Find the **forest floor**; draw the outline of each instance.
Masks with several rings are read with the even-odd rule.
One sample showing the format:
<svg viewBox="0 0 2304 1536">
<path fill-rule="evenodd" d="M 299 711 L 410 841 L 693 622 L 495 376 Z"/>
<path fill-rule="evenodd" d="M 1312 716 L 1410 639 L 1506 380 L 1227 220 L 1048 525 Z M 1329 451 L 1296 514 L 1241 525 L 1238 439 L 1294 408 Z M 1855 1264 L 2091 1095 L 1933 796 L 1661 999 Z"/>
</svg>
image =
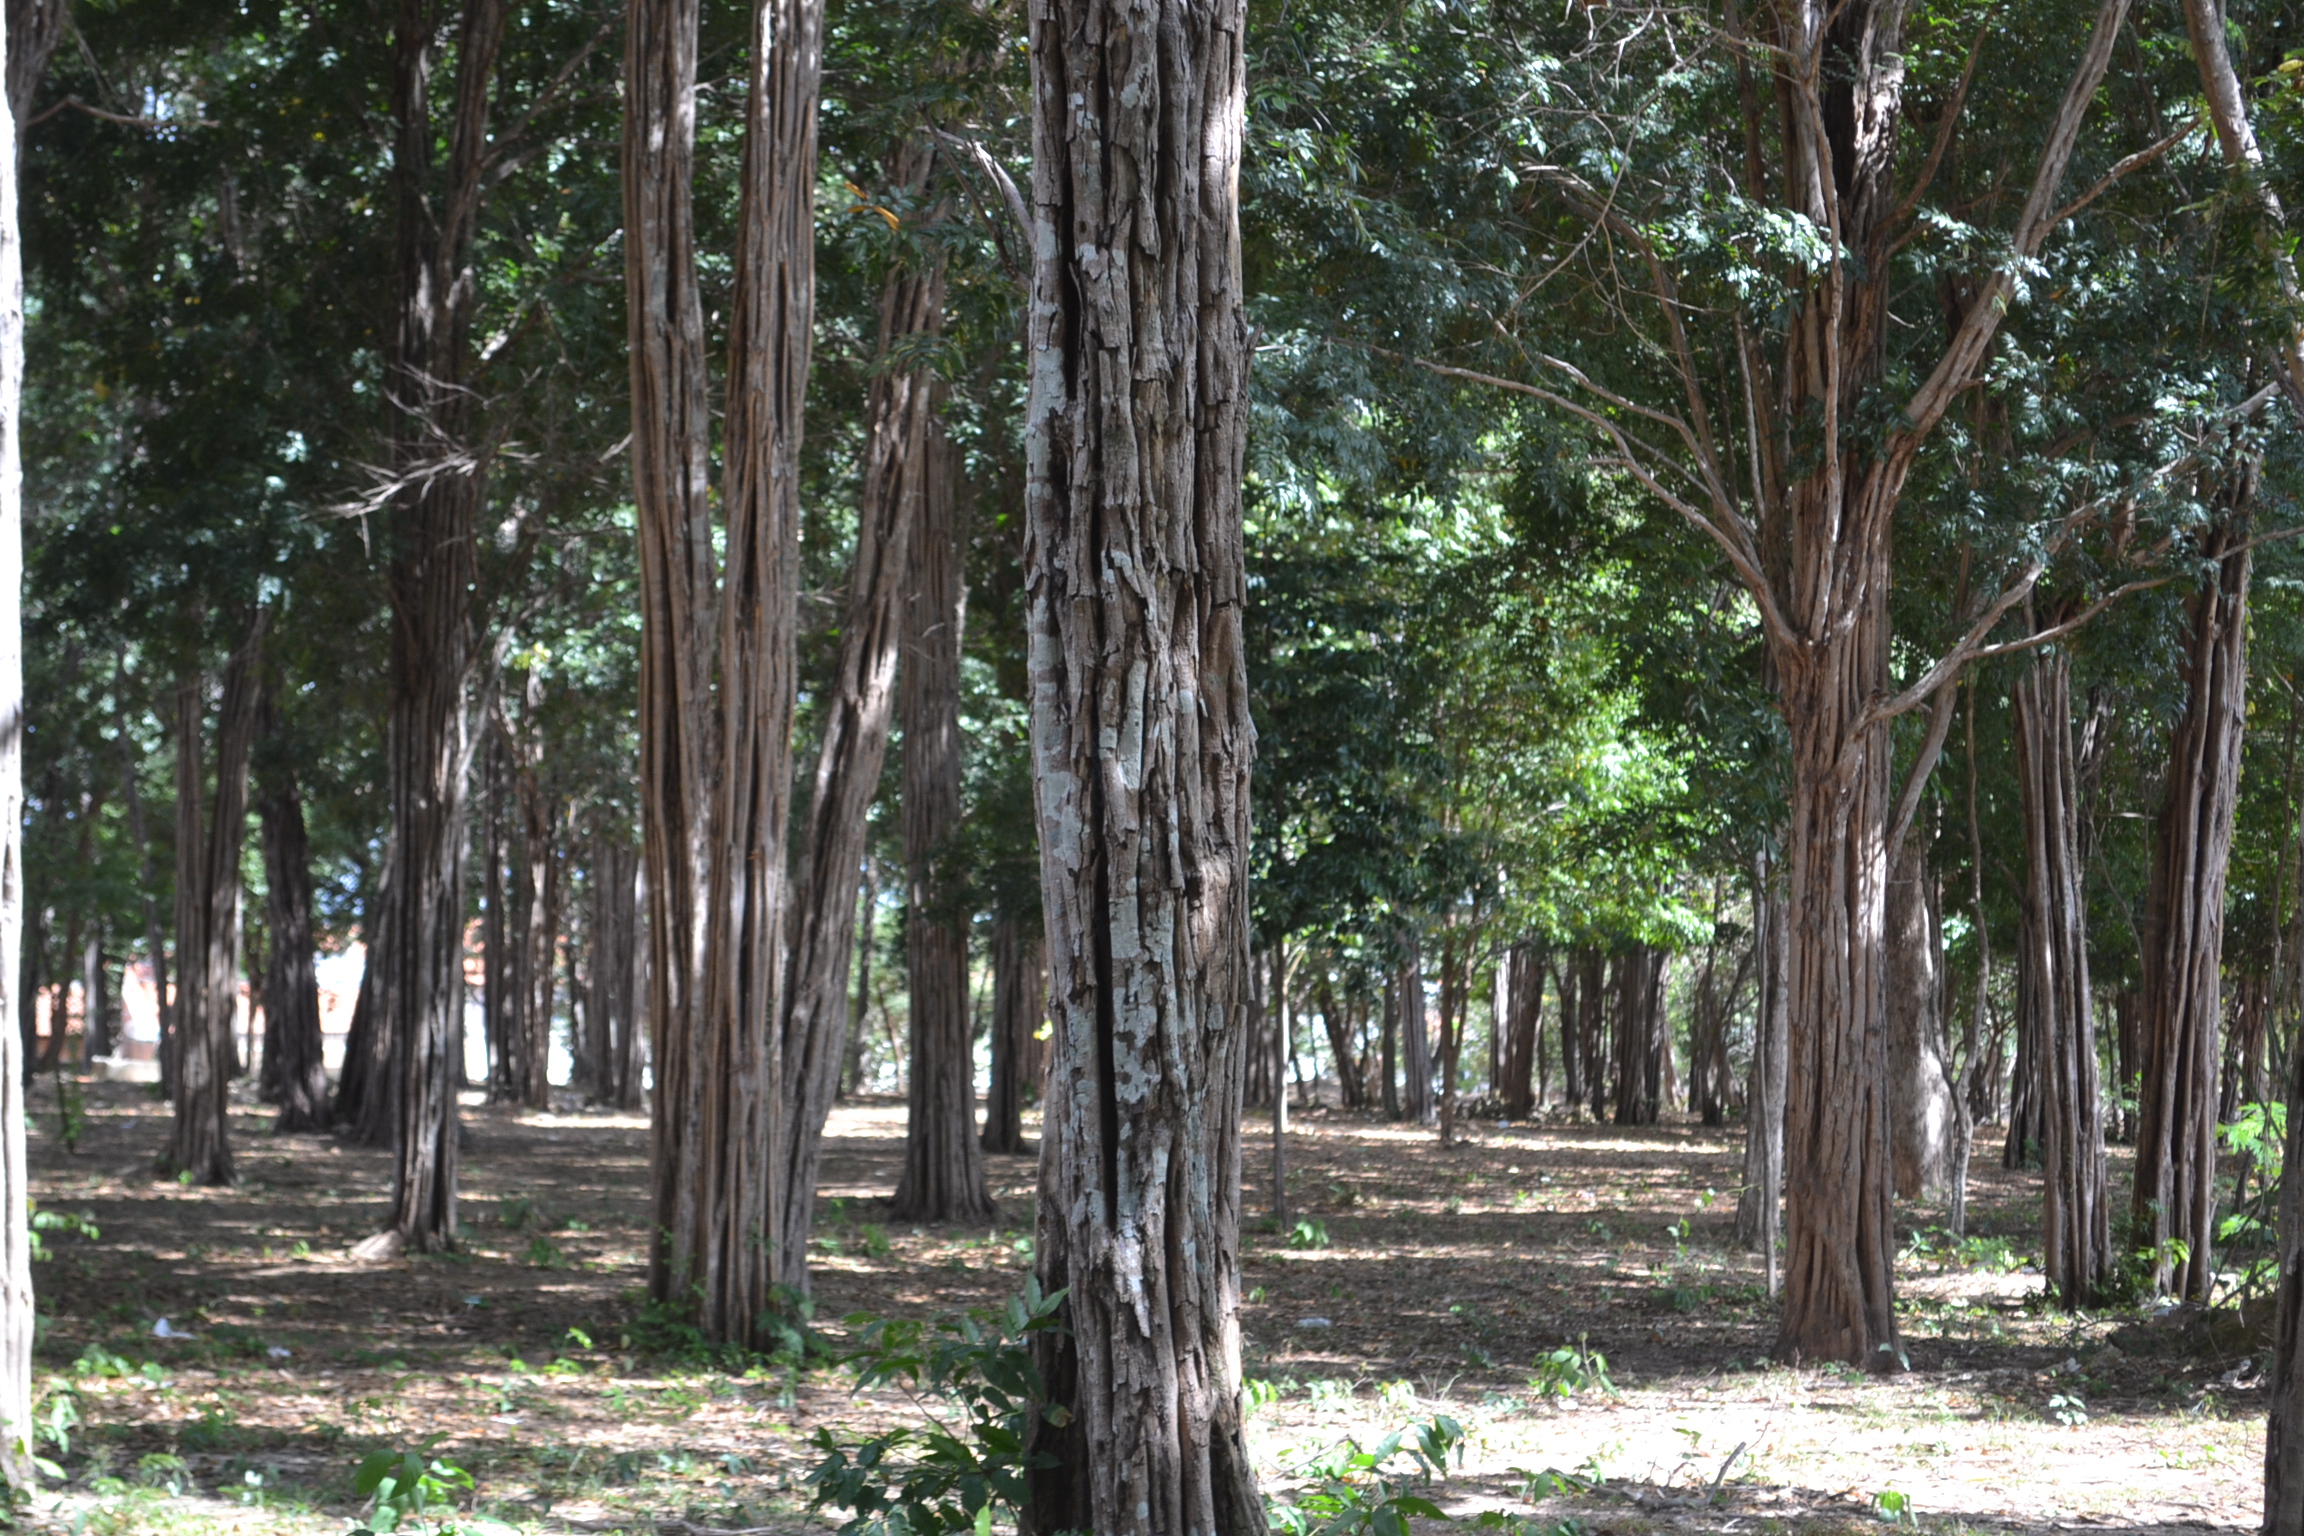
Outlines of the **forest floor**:
<svg viewBox="0 0 2304 1536">
<path fill-rule="evenodd" d="M 1912 1370 L 1883 1379 L 1767 1361 L 1774 1326 L 1759 1261 L 1732 1240 L 1742 1134 L 1734 1129 L 1475 1123 L 1465 1144 L 1443 1152 L 1430 1133 L 1319 1110 L 1292 1121 L 1290 1231 L 1255 1223 L 1243 1239 L 1252 1441 L 1269 1491 L 1288 1496 L 1311 1455 L 1446 1414 L 1468 1431 L 1467 1455 L 1433 1496 L 1458 1517 L 1496 1508 L 1597 1536 L 1705 1531 L 1763 1536 L 1877 1529 L 1899 1511 L 1933 1531 L 2253 1529 L 2257 1521 L 2262 1437 L 2261 1348 L 2177 1314 L 2058 1315 L 2039 1304 L 2037 1174 L 2004 1172 L 1981 1135 L 1965 1246 L 1942 1240 L 1940 1209 L 1899 1205 L 1899 1307 Z M 345 1250 L 372 1229 L 391 1177 L 388 1155 L 316 1137 L 273 1137 L 252 1104 L 233 1117 L 241 1184 L 195 1190 L 152 1178 L 169 1111 L 143 1087 L 90 1083 L 76 1152 L 62 1146 L 53 1080 L 33 1090 L 35 1192 L 43 1210 L 86 1214 L 99 1238 L 52 1230 L 38 1268 L 42 1420 L 65 1430 L 44 1448 L 66 1474 L 29 1511 L 33 1523 L 89 1536 L 341 1533 L 360 1515 L 352 1474 L 367 1452 L 423 1446 L 474 1475 L 478 1511 L 525 1530 L 764 1536 L 832 1527 L 804 1509 L 818 1428 L 852 1439 L 916 1417 L 899 1395 L 854 1392 L 843 1369 L 729 1371 L 628 1349 L 644 1277 L 646 1122 L 638 1115 L 467 1109 L 461 1252 L 386 1265 L 355 1265 Z M 1028 1265 L 1034 1162 L 989 1159 L 1005 1220 L 995 1229 L 914 1228 L 886 1216 L 904 1138 L 901 1102 L 871 1101 L 834 1110 L 814 1257 L 819 1324 L 837 1344 L 849 1314 L 925 1317 L 995 1304 L 1020 1290 Z M 1264 1167 L 1269 1137 L 1252 1131 L 1251 1169 Z"/>
</svg>

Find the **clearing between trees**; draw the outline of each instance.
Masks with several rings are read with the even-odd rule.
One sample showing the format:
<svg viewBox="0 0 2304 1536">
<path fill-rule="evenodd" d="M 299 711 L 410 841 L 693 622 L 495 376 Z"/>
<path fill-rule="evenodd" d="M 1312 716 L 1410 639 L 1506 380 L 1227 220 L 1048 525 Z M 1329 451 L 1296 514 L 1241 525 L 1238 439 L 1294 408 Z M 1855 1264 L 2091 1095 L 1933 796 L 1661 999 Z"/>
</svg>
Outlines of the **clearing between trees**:
<svg viewBox="0 0 2304 1536">
<path fill-rule="evenodd" d="M 1883 1380 L 1765 1360 L 1776 1330 L 1761 1265 L 1733 1237 L 1742 1130 L 1471 1120 L 1464 1144 L 1442 1151 L 1430 1132 L 1332 1110 L 1297 1111 L 1290 1133 L 1291 1228 L 1274 1231 L 1251 1189 L 1242 1323 L 1253 1449 L 1265 1487 L 1284 1501 L 1316 1454 L 1446 1415 L 1467 1431 L 1463 1463 L 1431 1495 L 1457 1517 L 1500 1508 L 1605 1533 L 1879 1529 L 2192 1531 L 2254 1528 L 2261 1502 L 2262 1344 L 2182 1310 L 2059 1315 L 2038 1303 L 2039 1174 L 1977 1163 L 1965 1244 L 1949 1243 L 1932 1206 L 1898 1206 L 1898 1303 L 1912 1370 Z M 851 1443 L 920 1414 L 899 1393 L 854 1391 L 844 1368 L 714 1367 L 644 1307 L 648 1124 L 641 1114 L 465 1109 L 462 1248 L 384 1265 L 349 1260 L 391 1189 L 391 1156 L 315 1135 L 268 1138 L 252 1103 L 235 1109 L 244 1181 L 222 1190 L 154 1181 L 168 1107 L 131 1084 L 86 1084 L 76 1152 L 63 1147 L 52 1080 L 33 1090 L 33 1188 L 44 1212 L 85 1215 L 99 1236 L 53 1228 L 39 1267 L 41 1447 L 69 1477 L 39 1497 L 31 1519 L 88 1536 L 342 1530 L 365 1510 L 353 1472 L 372 1451 L 422 1448 L 472 1475 L 475 1512 L 534 1531 L 803 1532 L 840 1523 L 806 1509 L 819 1429 Z M 837 1352 L 855 1314 L 922 1317 L 997 1304 L 1024 1286 L 1036 1184 L 1032 1156 L 987 1156 L 1001 1220 L 986 1228 L 920 1227 L 887 1216 L 904 1158 L 903 1103 L 871 1098 L 833 1111 L 812 1257 L 817 1325 Z M 2112 1181 L 2124 1198 L 2126 1151 L 2115 1148 Z"/>
</svg>

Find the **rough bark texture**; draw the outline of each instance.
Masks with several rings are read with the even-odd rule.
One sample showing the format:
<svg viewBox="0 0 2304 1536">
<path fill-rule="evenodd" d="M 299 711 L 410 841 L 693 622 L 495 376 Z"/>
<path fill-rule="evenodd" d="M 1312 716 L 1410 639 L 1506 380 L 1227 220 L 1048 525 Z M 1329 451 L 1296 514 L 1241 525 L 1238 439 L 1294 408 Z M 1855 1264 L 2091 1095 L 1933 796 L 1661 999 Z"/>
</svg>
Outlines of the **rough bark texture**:
<svg viewBox="0 0 2304 1536">
<path fill-rule="evenodd" d="M 961 639 L 965 610 L 960 528 L 951 492 L 949 451 L 932 430 L 925 448 L 926 485 L 912 528 L 912 576 L 905 604 L 901 700 L 903 719 L 902 824 L 908 880 L 906 934 L 910 1045 L 906 1150 L 893 1208 L 899 1219 L 980 1224 L 994 1218 L 974 1113 L 974 1071 L 967 968 L 967 919 L 954 897 L 948 850 L 960 823 L 963 749 L 959 721 Z M 828 1071 L 838 1057 L 829 1050 L 823 1056 Z"/>
<path fill-rule="evenodd" d="M 992 939 L 994 982 L 993 1015 L 991 1026 L 991 1074 L 981 1146 L 989 1152 L 1020 1153 L 1026 1151 L 1021 1118 L 1028 1098 L 1037 1092 L 1040 1051 L 1037 1036 L 1046 1011 L 1044 950 L 1039 923 L 1004 914 L 995 919 Z"/>
<path fill-rule="evenodd" d="M 310 847 L 297 775 L 283 751 L 267 752 L 259 770 L 261 824 L 267 886 L 268 959 L 263 996 L 266 1019 L 266 1077 L 272 1082 L 278 1111 L 274 1132 L 307 1132 L 327 1129 L 330 1115 L 316 972 Z M 265 734 L 278 748 L 277 718 L 267 687 L 263 710 Z"/>
<path fill-rule="evenodd" d="M 139 765 L 133 754 L 132 738 L 126 728 L 124 715 L 116 714 L 116 731 L 121 753 L 121 766 L 130 835 L 136 850 L 138 884 L 147 958 L 153 981 L 163 1053 L 172 1032 L 173 1003 L 169 984 L 169 959 L 155 893 L 158 888 L 151 857 L 151 844 L 141 790 Z"/>
<path fill-rule="evenodd" d="M 638 854 L 624 840 L 605 829 L 596 834 L 592 867 L 587 1022 L 595 1041 L 595 1075 L 592 1087 L 598 1102 L 621 1108 L 639 1105 L 642 1093 L 642 1020 L 639 1009 L 641 937 L 638 926 Z"/>
<path fill-rule="evenodd" d="M 396 877 L 388 889 L 394 910 L 370 963 L 381 971 L 376 1027 L 388 1045 L 397 1115 L 394 1192 L 384 1229 L 357 1250 L 368 1257 L 445 1249 L 455 1241 L 457 1172 L 456 1104 L 464 1007 L 465 809 L 469 758 L 467 700 L 472 662 L 473 528 L 484 466 L 473 440 L 478 398 L 468 387 L 477 281 L 469 260 L 494 158 L 489 139 L 489 109 L 505 19 L 501 0 L 467 0 L 459 29 L 446 163 L 435 172 L 430 80 L 440 21 L 426 0 L 402 0 L 395 26 L 391 87 L 398 297 L 385 370 L 393 414 L 389 594 L 394 620 L 388 682 L 391 819 Z"/>
<path fill-rule="evenodd" d="M 2068 1309 L 2090 1305 L 2113 1272 L 2097 1055 L 2086 946 L 2084 868 L 2079 851 L 2079 803 L 2069 695 L 2070 654 L 2059 649 L 2036 656 L 2015 683 L 2017 753 L 2026 839 L 2025 936 L 2029 949 L 2025 974 L 2029 1011 L 2039 1024 L 2037 1068 L 2044 1172 L 2044 1270 L 2049 1285 Z"/>
<path fill-rule="evenodd" d="M 533 669 L 526 683 L 526 705 L 516 728 L 506 725 L 515 803 L 519 816 L 509 917 L 506 1013 L 499 1018 L 497 1039 L 509 1068 L 502 1076 L 505 1100 L 536 1109 L 550 1108 L 549 1070 L 561 924 L 561 867 L 558 808 L 545 778 L 546 747 L 541 726 L 542 679 Z"/>
<path fill-rule="evenodd" d="M 690 1306 L 707 1337 L 748 1345 L 758 1338 L 777 1284 L 804 1286 L 808 1202 L 789 1200 L 790 1127 L 777 1040 L 786 921 L 790 737 L 794 696 L 799 456 L 814 306 L 812 202 L 821 30 L 817 0 L 758 0 L 752 12 L 731 314 L 724 495 L 726 563 L 717 592 L 705 464 L 708 411 L 691 213 L 697 8 L 684 0 L 632 0 L 628 7 L 624 170 L 635 480 L 642 567 L 642 794 L 649 915 L 649 1012 L 656 1080 L 651 1179 L 658 1236 L 649 1281 L 657 1299 Z"/>
<path fill-rule="evenodd" d="M 83 1003 L 83 1025 L 81 1066 L 89 1066 L 97 1057 L 110 1055 L 113 1049 L 113 1010 L 103 925 L 94 924 L 83 948 L 81 975 Z"/>
<path fill-rule="evenodd" d="M 388 843 L 383 868 L 365 906 L 361 931 L 369 958 L 362 975 L 333 1106 L 333 1118 L 340 1132 L 363 1146 L 392 1146 L 397 1123 L 397 1078 L 393 1075 L 390 1034 L 382 1022 L 388 1014 L 388 976 L 375 957 L 390 947 L 393 918 L 392 890 L 396 882 L 394 851 Z"/>
<path fill-rule="evenodd" d="M 2192 600 L 2186 664 L 2188 699 L 2173 736 L 2141 937 L 2143 980 L 2139 1029 L 2142 1050 L 2133 1209 L 2137 1247 L 2154 1251 L 2154 1286 L 2188 1300 L 2206 1300 L 2211 1289 L 2221 952 L 2225 891 L 2245 715 L 2246 610 L 2252 560 L 2245 549 L 2252 484 L 2227 485 L 2227 516 L 2210 538 L 2210 555 L 2223 555 L 2215 578 Z M 2189 1251 L 2178 1261 L 2172 1243 Z"/>
<path fill-rule="evenodd" d="M 1040 1335 L 1041 1371 L 1071 1422 L 1036 1425 L 1032 1442 L 1058 1462 L 1033 1474 L 1028 1531 L 1094 1530 L 1101 1536 L 1248 1536 L 1267 1527 L 1241 1422 L 1238 1314 L 1241 1073 L 1247 1044 L 1249 707 L 1241 631 L 1245 586 L 1240 493 L 1248 401 L 1237 187 L 1245 106 L 1243 5 L 1155 0 L 1127 9 L 1102 0 L 1032 0 L 1035 264 L 1030 320 L 1026 580 L 1036 794 L 1055 1030 L 1044 1117 L 1037 1271 L 1045 1288 L 1068 1287 L 1066 1331 Z"/>
<path fill-rule="evenodd" d="M 1904 1199 L 1936 1198 L 1946 1189 L 1956 1113 L 1947 1084 L 1944 1041 L 1944 966 L 1941 901 L 1929 854 L 1934 829 L 1924 821 L 1909 832 L 1891 867 L 1887 897 L 1888 1015 L 1888 1058 L 1893 1088 L 1890 1101 L 1894 1193 Z"/>
<path fill-rule="evenodd" d="M 23 287 L 17 201 L 15 115 L 0 121 L 0 1022 L 14 1012 L 21 983 L 16 971 L 24 912 L 25 885 L 22 858 L 24 695 L 22 675 L 21 586 L 22 582 L 21 401 L 23 373 Z M 0 1477 L 19 1490 L 35 1487 L 31 1455 L 31 1378 L 35 1323 L 28 1224 L 30 1191 L 25 1139 L 24 1064 L 0 1027 Z M 12 13 L 0 25 L 0 52 L 11 68 L 31 51 L 10 34 L 20 25 Z"/>
<path fill-rule="evenodd" d="M 709 406 L 703 313 L 695 263 L 692 200 L 698 0 L 628 0 L 622 159 L 629 360 L 633 423 L 630 457 L 641 572 L 640 771 L 648 913 L 648 1019 L 655 1065 L 650 1187 L 657 1239 L 650 1250 L 650 1293 L 660 1303 L 686 1300 L 689 1256 L 674 1234 L 704 1156 L 692 1118 L 702 1029 L 704 912 L 710 869 L 710 789 L 717 760 L 712 690 L 716 577 L 708 468 Z"/>
<path fill-rule="evenodd" d="M 796 1133 L 786 1176 L 795 1210 L 813 1205 L 822 1130 L 843 1064 L 853 917 L 864 862 L 870 808 L 880 786 L 902 653 L 906 711 L 905 828 L 912 832 L 912 674 L 933 662 L 913 651 L 915 612 L 927 597 L 914 571 L 927 518 L 950 522 L 950 459 L 938 429 L 939 386 L 925 368 L 889 366 L 941 332 L 944 296 L 943 260 L 932 253 L 923 264 L 894 266 L 882 285 L 877 371 L 867 401 L 865 458 L 856 547 L 835 678 L 826 707 L 801 878 L 795 901 L 790 969 L 781 1044 Z M 926 191 L 936 159 L 925 140 L 911 139 L 891 158 L 890 181 L 911 199 Z M 932 986 L 953 986 L 962 1056 L 968 1055 L 964 945 L 954 956 L 931 962 Z M 908 1144 L 905 1192 L 920 1196 L 915 1216 L 948 1209 L 940 1174 L 916 1185 L 910 1160 L 923 1149 Z M 972 1081 L 958 1084 L 964 1129 L 947 1123 L 932 1131 L 942 1155 L 951 1136 L 974 1136 Z M 951 643 L 952 718 L 949 723 L 953 819 L 957 820 L 957 639 Z M 951 1214 L 979 1215 L 991 1206 L 980 1172 Z M 923 1023 L 916 995 L 913 1010 L 915 1115 L 922 1083 L 919 1048 Z M 948 1051 L 953 1018 L 939 1015 L 928 1030 Z M 933 1094 L 948 1121 L 954 1084 L 942 1080 Z M 947 569 L 942 577 L 951 604 L 958 604 L 958 573 Z"/>
<path fill-rule="evenodd" d="M 265 617 L 260 614 L 247 640 L 226 665 L 217 722 L 213 800 L 206 790 L 202 745 L 207 683 L 196 674 L 177 688 L 178 810 L 177 952 L 180 964 L 178 1057 L 173 1096 L 174 1124 L 163 1168 L 198 1185 L 227 1185 L 235 1178 L 227 1131 L 241 931 L 241 857 L 258 689 L 257 668 Z"/>
<path fill-rule="evenodd" d="M 505 874 L 509 851 L 507 807 L 510 796 L 507 740 L 498 720 L 491 719 L 482 753 L 482 846 L 484 859 L 481 935 L 484 980 L 482 1006 L 489 1072 L 487 1088 L 490 1103 L 519 1102 L 521 1070 L 518 1059 L 523 1037 L 516 1025 L 523 988 L 519 982 L 519 952 L 512 939 L 517 929 L 508 911 L 512 887 Z"/>
</svg>

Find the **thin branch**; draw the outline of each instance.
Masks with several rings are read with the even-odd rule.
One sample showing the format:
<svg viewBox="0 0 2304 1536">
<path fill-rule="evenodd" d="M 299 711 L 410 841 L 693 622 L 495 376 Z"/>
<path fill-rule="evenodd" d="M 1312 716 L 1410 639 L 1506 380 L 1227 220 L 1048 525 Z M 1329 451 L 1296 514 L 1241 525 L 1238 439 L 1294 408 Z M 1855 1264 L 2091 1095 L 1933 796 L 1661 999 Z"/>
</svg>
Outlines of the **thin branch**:
<svg viewBox="0 0 2304 1536">
<path fill-rule="evenodd" d="M 2131 172 L 2155 161 L 2198 130 L 2200 124 L 2194 121 L 2149 146 L 2122 159 L 2082 195 L 2056 211 L 2050 218 L 2051 226 L 2059 225 L 2090 205 L 2122 178 Z"/>
<path fill-rule="evenodd" d="M 119 114 L 92 105 L 75 96 L 68 96 L 29 119 L 23 125 L 25 131 L 38 126 L 68 110 L 76 110 L 104 122 L 131 127 L 154 129 L 177 127 L 215 128 L 219 122 L 202 118 L 177 119 Z"/>
</svg>

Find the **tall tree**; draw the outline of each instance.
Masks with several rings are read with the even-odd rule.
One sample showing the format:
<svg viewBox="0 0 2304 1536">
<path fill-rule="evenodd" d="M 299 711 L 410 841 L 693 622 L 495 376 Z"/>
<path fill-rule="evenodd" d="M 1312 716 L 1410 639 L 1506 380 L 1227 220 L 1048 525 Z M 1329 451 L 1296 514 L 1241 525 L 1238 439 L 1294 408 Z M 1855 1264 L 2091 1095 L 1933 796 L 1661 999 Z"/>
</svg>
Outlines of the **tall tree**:
<svg viewBox="0 0 2304 1536">
<path fill-rule="evenodd" d="M 1055 1027 L 1045 1109 L 1037 1269 L 1044 1288 L 1066 1290 L 1067 1328 L 1039 1335 L 1039 1364 L 1065 1422 L 1041 1416 L 1030 1441 L 1055 1459 L 1033 1473 L 1028 1529 L 1246 1536 L 1267 1524 L 1243 1432 L 1237 1349 L 1241 1073 L 1248 1044 L 1248 782 L 1252 743 L 1242 637 L 1245 592 L 1241 499 L 1249 356 L 1236 187 L 1245 107 L 1244 5 L 1037 0 L 1030 7 L 1034 165 L 1026 570 L 1036 791 Z"/>
<path fill-rule="evenodd" d="M 946 283 L 942 253 L 924 245 L 895 253 L 882 285 L 874 375 L 866 403 L 865 452 L 856 546 L 836 668 L 826 710 L 792 926 L 792 952 L 780 1041 L 796 1132 L 785 1176 L 794 1212 L 813 1207 L 821 1132 L 842 1064 L 854 911 L 866 853 L 870 808 L 879 788 L 896 700 L 899 654 L 903 659 L 906 738 L 904 809 L 907 838 L 915 834 L 915 802 L 944 793 L 929 766 L 940 742 L 933 721 L 920 721 L 923 763 L 916 766 L 912 746 L 917 689 L 949 685 L 957 736 L 957 635 L 916 635 L 910 627 L 923 604 L 941 613 L 925 586 L 957 592 L 950 567 L 924 576 L 917 568 L 926 516 L 951 520 L 950 465 L 936 424 L 940 390 L 931 370 L 918 365 L 921 347 L 942 333 Z M 936 170 L 936 153 L 925 135 L 909 134 L 889 159 L 889 195 L 912 214 L 912 239 L 943 210 L 919 210 Z M 922 1032 L 941 1040 L 952 1024 L 933 999 L 952 983 L 949 964 L 935 960 L 914 979 L 912 1093 L 930 1088 L 921 1068 L 942 1058 L 922 1051 Z M 915 1186 L 912 1156 L 932 1153 L 908 1143 L 905 1190 L 926 1192 L 908 1211 L 925 1219 L 984 1215 L 990 1203 L 977 1174 L 975 1194 L 947 1207 L 939 1174 Z M 950 807 L 917 809 L 925 824 L 957 813 L 957 782 Z M 965 981 L 957 992 L 965 1057 Z M 949 742 L 951 772 L 959 770 L 957 740 Z M 945 645 L 952 647 L 949 679 L 941 668 Z M 972 1116 L 972 1095 L 963 1084 L 960 1099 Z M 934 781 L 915 789 L 913 776 L 923 771 Z"/>
<path fill-rule="evenodd" d="M 902 702 L 904 737 L 902 816 L 908 883 L 906 937 L 911 1046 L 905 1162 L 893 1208 L 901 1218 L 985 1223 L 997 1214 L 985 1178 L 975 1118 L 974 1061 L 967 972 L 967 918 L 957 907 L 952 845 L 960 823 L 963 745 L 960 734 L 960 666 L 966 598 L 959 559 L 963 544 L 950 478 L 952 453 L 932 427 L 923 456 L 927 480 L 912 530 L 912 574 L 905 614 Z"/>
<path fill-rule="evenodd" d="M 2022 969 L 2029 1013 L 2039 1023 L 2036 1067 L 2043 1150 L 2043 1244 L 2046 1279 L 2068 1309 L 2089 1305 L 2113 1275 L 2101 1099 L 2085 925 L 2084 866 L 2080 853 L 2079 779 L 2072 740 L 2069 650 L 2060 647 L 2034 656 L 2015 685 L 2018 764 L 2025 825 L 2026 862 L 2024 939 L 2030 949 Z"/>
<path fill-rule="evenodd" d="M 701 329 L 686 211 L 694 102 L 695 11 L 635 4 L 630 17 L 626 152 L 635 437 L 653 436 L 653 467 L 639 492 L 643 575 L 643 733 L 654 754 L 643 768 L 657 1082 L 653 1160 L 659 1246 L 650 1281 L 659 1299 L 695 1301 L 699 1326 L 712 1338 L 748 1345 L 761 1334 L 777 1286 L 804 1288 L 808 1212 L 792 1197 L 794 1157 L 813 1154 L 813 1132 L 791 1111 L 777 1037 L 789 896 L 786 880 L 797 600 L 800 451 L 814 309 L 813 202 L 822 23 L 819 0 L 757 0 L 751 13 L 724 433 L 725 561 L 716 592 L 706 499 L 688 471 L 700 459 L 701 364 L 686 360 Z"/>
<path fill-rule="evenodd" d="M 0 122 L 0 719 L 8 723 L 0 731 L 0 1022 L 13 1012 L 20 981 L 17 971 L 24 898 L 22 843 L 24 712 L 22 624 L 22 503 L 23 263 L 18 221 L 16 60 L 30 51 L 17 39 L 19 13 L 12 7 L 0 23 L 0 59 L 10 74 L 12 111 Z M 8 1030 L 0 1027 L 0 1476 L 18 1490 L 33 1487 L 31 1378 L 35 1320 L 30 1264 L 29 1173 L 26 1152 L 23 1059 Z"/>
<path fill-rule="evenodd" d="M 1023 1115 L 1027 1094 L 1038 1083 L 1039 1029 L 1046 1012 L 1044 956 L 1040 925 L 1003 912 L 995 917 L 992 940 L 994 983 L 990 1080 L 982 1144 L 986 1152 L 1023 1153 Z"/>
<path fill-rule="evenodd" d="M 388 594 L 394 618 L 389 666 L 389 772 L 394 872 L 388 895 L 394 910 L 370 962 L 380 969 L 376 1025 L 389 1045 L 397 1113 L 395 1180 L 386 1226 L 354 1251 L 365 1257 L 441 1250 L 455 1240 L 458 1171 L 456 1115 L 464 1003 L 465 819 L 471 735 L 467 717 L 474 659 L 475 522 L 485 460 L 476 436 L 472 322 L 479 289 L 471 254 L 489 180 L 501 166 L 488 124 L 506 18 L 501 0 L 466 0 L 456 40 L 456 73 L 443 184 L 436 187 L 430 82 L 439 27 L 430 0 L 402 0 L 395 22 L 391 84 L 397 305 L 386 349 L 387 395 L 392 400 Z"/>
</svg>

